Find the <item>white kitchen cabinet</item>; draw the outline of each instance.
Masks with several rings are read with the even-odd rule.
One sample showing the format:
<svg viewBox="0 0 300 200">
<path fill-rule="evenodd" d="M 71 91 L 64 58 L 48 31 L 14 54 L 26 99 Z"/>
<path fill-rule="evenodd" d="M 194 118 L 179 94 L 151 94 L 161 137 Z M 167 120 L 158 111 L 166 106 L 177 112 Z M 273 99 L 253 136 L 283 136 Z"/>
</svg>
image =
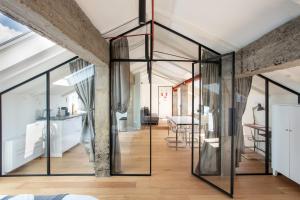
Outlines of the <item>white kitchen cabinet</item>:
<svg viewBox="0 0 300 200">
<path fill-rule="evenodd" d="M 272 110 L 272 162 L 273 174 L 276 175 L 280 173 L 300 184 L 300 129 L 300 105 L 273 105 Z"/>
<path fill-rule="evenodd" d="M 4 146 L 3 157 L 4 159 L 3 174 L 6 174 L 14 170 L 39 157 L 43 156 L 45 149 L 44 142 L 45 124 L 43 121 L 39 121 L 34 123 L 26 125 L 26 130 L 25 134 L 21 135 L 18 137 L 12 138 L 4 141 Z"/>
<path fill-rule="evenodd" d="M 26 130 L 25 134 L 12 138 L 3 140 L 4 147 L 3 150 L 3 159 L 4 157 L 3 166 L 3 174 L 6 174 L 28 163 L 37 158 L 41 157 L 46 156 L 46 120 L 40 120 L 26 126 Z M 82 115 L 73 116 L 51 120 L 50 127 L 50 152 L 51 157 L 62 157 L 64 152 L 79 144 L 80 144 L 82 127 Z"/>
<path fill-rule="evenodd" d="M 62 157 L 64 152 L 79 144 L 81 139 L 82 123 L 82 116 L 78 116 L 74 117 L 68 118 L 61 120 L 53 120 L 51 121 L 50 130 L 51 139 L 50 143 L 50 147 L 51 157 Z"/>
</svg>

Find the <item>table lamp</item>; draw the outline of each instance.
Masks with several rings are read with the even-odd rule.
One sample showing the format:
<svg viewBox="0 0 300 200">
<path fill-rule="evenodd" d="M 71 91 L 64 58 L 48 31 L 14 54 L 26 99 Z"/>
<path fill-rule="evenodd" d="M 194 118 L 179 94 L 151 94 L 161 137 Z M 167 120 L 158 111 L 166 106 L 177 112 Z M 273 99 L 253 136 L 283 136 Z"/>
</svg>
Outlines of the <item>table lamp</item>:
<svg viewBox="0 0 300 200">
<path fill-rule="evenodd" d="M 256 106 L 252 107 L 252 111 L 253 115 L 254 124 L 256 124 L 255 120 L 255 116 L 254 111 L 257 110 L 255 111 L 260 111 L 264 110 L 264 109 L 260 103 L 259 102 Z"/>
</svg>

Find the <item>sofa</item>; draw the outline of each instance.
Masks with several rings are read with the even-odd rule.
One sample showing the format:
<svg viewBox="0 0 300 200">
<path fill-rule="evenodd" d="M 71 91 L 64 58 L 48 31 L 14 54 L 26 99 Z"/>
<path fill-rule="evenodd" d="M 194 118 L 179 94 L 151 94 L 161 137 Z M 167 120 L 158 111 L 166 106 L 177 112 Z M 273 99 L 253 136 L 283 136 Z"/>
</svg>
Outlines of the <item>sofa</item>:
<svg viewBox="0 0 300 200">
<path fill-rule="evenodd" d="M 140 113 L 141 111 L 141 125 L 158 125 L 159 119 L 158 115 L 156 113 L 152 113 L 150 118 L 150 112 L 148 107 L 142 107 Z"/>
</svg>

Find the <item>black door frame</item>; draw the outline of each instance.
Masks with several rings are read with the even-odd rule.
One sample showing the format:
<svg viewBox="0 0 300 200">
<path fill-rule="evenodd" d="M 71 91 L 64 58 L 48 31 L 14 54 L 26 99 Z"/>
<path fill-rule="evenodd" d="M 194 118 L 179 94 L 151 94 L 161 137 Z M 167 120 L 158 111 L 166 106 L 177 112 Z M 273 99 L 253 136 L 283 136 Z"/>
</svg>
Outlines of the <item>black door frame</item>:
<svg viewBox="0 0 300 200">
<path fill-rule="evenodd" d="M 222 57 L 228 56 L 232 55 L 232 74 L 231 79 L 232 83 L 231 87 L 232 91 L 231 97 L 230 120 L 229 119 L 230 123 L 229 126 L 231 130 L 231 150 L 230 173 L 230 191 L 227 191 L 222 188 L 219 187 L 212 182 L 206 179 L 199 174 L 199 175 L 194 172 L 194 126 L 192 126 L 192 148 L 191 169 L 191 173 L 198 178 L 217 189 L 223 193 L 233 198 L 234 192 L 234 180 L 235 174 L 234 159 L 235 155 L 234 150 L 234 138 L 236 134 L 235 131 L 235 122 L 234 118 L 235 114 L 235 63 L 235 52 L 232 52 L 216 56 L 208 59 L 204 61 L 203 59 L 200 63 L 205 63 L 205 61 L 210 60 L 218 60 L 220 68 L 222 68 Z M 194 70 L 194 64 L 193 62 L 192 78 L 193 76 L 192 87 L 192 100 L 193 98 L 192 105 L 192 120 L 193 120 L 192 124 L 194 124 L 194 75 L 195 77 Z M 199 81 L 199 101 L 201 101 L 201 84 Z M 201 78 L 201 66 L 199 63 L 199 72 Z M 200 111 L 199 112 L 199 116 L 201 116 L 201 102 L 199 106 Z M 199 157 L 201 154 L 201 147 L 199 144 Z M 199 117 L 199 127 L 201 124 L 201 117 Z M 221 143 L 219 139 L 219 148 L 221 148 Z M 199 52 L 199 56 L 201 57 L 201 52 Z M 219 152 L 219 158 L 220 156 L 221 152 L 220 154 Z M 199 158 L 199 163 L 200 161 L 200 156 Z M 199 138 L 199 142 L 200 144 L 200 140 Z M 220 100 L 221 102 L 221 97 Z"/>
<path fill-rule="evenodd" d="M 208 59 L 204 61 L 201 60 L 201 53 L 202 49 L 207 50 L 217 55 L 218 59 L 220 59 L 224 56 L 231 54 L 233 54 L 233 61 L 234 61 L 235 52 L 229 52 L 231 53 L 221 55 L 221 54 L 206 46 L 162 24 L 155 21 L 154 20 L 154 24 L 151 20 L 146 23 L 138 26 L 110 39 L 110 53 L 112 53 L 112 42 L 117 39 L 150 24 L 150 29 L 152 33 L 153 28 L 153 24 L 180 37 L 198 46 L 198 59 L 153 59 L 153 38 L 150 34 L 150 52 L 148 52 L 148 35 L 145 35 L 145 58 L 139 59 L 115 59 L 110 56 L 110 65 L 115 62 L 147 62 L 148 66 L 150 66 L 149 75 L 151 81 L 152 73 L 152 62 L 187 62 L 192 64 L 192 88 L 193 86 L 192 96 L 194 97 L 194 65 L 199 62 L 199 74 L 200 72 L 201 63 L 217 63 L 221 62 L 214 59 Z M 152 162 L 151 164 L 152 156 L 152 129 L 150 124 L 150 173 L 144 174 L 114 174 L 112 171 L 112 149 L 110 149 L 110 169 L 111 175 L 122 176 L 151 176 L 152 172 Z M 199 178 L 227 195 L 231 197 L 233 196 L 233 185 L 234 177 L 233 158 L 234 153 L 232 150 L 231 171 L 231 189 L 230 193 L 227 192 L 210 182 L 202 178 L 197 176 Z M 110 147 L 112 147 L 112 119 L 110 116 Z M 151 96 L 152 88 L 152 84 L 150 80 L 150 114 L 152 110 L 151 100 L 152 102 L 152 94 Z M 233 91 L 232 100 L 232 118 L 234 114 L 234 93 Z M 193 115 L 192 119 L 194 124 L 194 104 L 193 102 L 192 109 L 192 115 Z M 234 71 L 233 72 L 232 86 L 234 89 Z M 110 85 L 110 97 L 111 95 L 111 83 Z M 235 67 L 234 62 L 233 62 L 233 71 Z M 232 149 L 233 147 L 233 138 L 232 136 Z M 230 121 L 234 124 L 234 119 Z M 192 127 L 192 132 L 194 132 L 193 125 Z M 110 111 L 111 109 L 111 100 L 110 102 Z M 111 75 L 110 77 L 110 83 L 111 81 Z M 191 100 L 194 102 L 194 98 Z M 194 174 L 192 168 L 192 173 Z"/>
</svg>

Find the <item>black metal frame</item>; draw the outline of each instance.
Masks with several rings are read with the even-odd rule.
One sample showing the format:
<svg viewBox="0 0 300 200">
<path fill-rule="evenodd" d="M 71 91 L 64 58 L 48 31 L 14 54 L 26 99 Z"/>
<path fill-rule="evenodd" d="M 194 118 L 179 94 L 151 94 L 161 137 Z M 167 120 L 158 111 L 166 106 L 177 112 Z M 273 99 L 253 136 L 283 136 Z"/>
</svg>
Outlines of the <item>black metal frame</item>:
<svg viewBox="0 0 300 200">
<path fill-rule="evenodd" d="M 149 125 L 150 135 L 149 133 L 150 146 L 149 169 L 149 173 L 114 173 L 112 169 L 113 169 L 112 154 L 113 150 L 112 149 L 113 145 L 112 134 L 112 115 L 111 111 L 112 103 L 112 99 L 111 95 L 112 89 L 112 70 L 111 70 L 113 62 L 142 62 L 146 63 L 147 67 L 147 70 L 149 74 L 150 92 L 150 99 L 152 99 L 152 63 L 150 58 L 149 57 L 149 50 L 148 52 L 149 46 L 148 37 L 149 36 L 145 35 L 145 59 L 114 59 L 111 57 L 112 55 L 112 42 L 116 39 L 126 34 L 124 34 L 125 33 L 122 34 L 111 39 L 110 38 L 109 44 L 110 52 L 110 58 L 109 79 L 109 102 L 110 124 L 110 175 L 113 176 L 151 176 L 152 172 L 152 124 Z M 127 34 L 144 26 L 150 23 L 149 20 L 146 24 L 142 24 L 134 28 L 129 31 L 125 32 Z M 150 101 L 150 119 L 151 121 L 152 113 L 152 101 Z M 152 40 L 150 40 L 150 45 L 152 49 Z M 151 54 L 150 57 L 152 56 Z"/>
<path fill-rule="evenodd" d="M 199 73 L 201 77 L 201 63 L 207 63 L 208 60 L 218 60 L 219 65 L 221 70 L 222 66 L 222 57 L 230 55 L 232 55 L 232 84 L 231 105 L 231 110 L 230 114 L 231 118 L 230 122 L 231 122 L 230 126 L 231 132 L 231 159 L 230 163 L 231 167 L 230 174 L 230 190 L 229 192 L 219 187 L 213 183 L 206 179 L 200 174 L 199 175 L 194 172 L 194 145 L 192 141 L 192 157 L 191 172 L 191 173 L 198 178 L 217 189 L 221 192 L 227 195 L 232 198 L 233 198 L 234 190 L 234 177 L 235 173 L 234 160 L 234 139 L 235 135 L 236 135 L 234 126 L 235 124 L 234 120 L 235 110 L 235 104 L 234 106 L 235 98 L 235 52 L 227 53 L 222 55 L 218 53 L 215 57 L 205 60 L 207 61 L 202 62 L 201 57 L 201 48 L 200 46 L 199 55 L 199 61 L 200 59 L 199 68 Z M 193 125 L 194 123 L 194 89 L 193 89 L 192 93 L 193 104 L 192 107 L 192 111 Z M 199 93 L 201 98 L 201 84 L 199 80 Z M 199 145 L 199 162 L 201 158 L 201 148 Z M 193 80 L 192 89 L 193 87 L 194 88 L 194 65 L 193 66 Z M 199 106 L 200 110 L 199 116 L 200 115 L 201 115 L 201 102 Z M 192 133 L 194 133 L 194 126 L 192 126 Z M 193 142 L 194 140 L 194 134 L 192 134 L 192 140 Z M 201 117 L 199 119 L 199 126 L 201 123 Z M 220 174 L 215 174 L 218 175 Z"/>
<path fill-rule="evenodd" d="M 269 96 L 270 98 L 270 83 L 271 83 L 279 87 L 280 88 L 292 93 L 298 97 L 298 104 L 300 104 L 300 93 L 277 82 L 267 77 L 260 74 L 258 74 L 257 77 L 264 79 L 265 83 L 264 89 L 265 103 L 265 124 L 266 130 L 270 130 L 269 129 L 270 119 L 269 102 L 270 104 Z M 269 131 L 266 131 L 265 151 L 265 168 L 264 172 L 248 173 L 236 173 L 237 176 L 256 175 L 272 175 L 272 173 L 270 170 L 270 151 L 271 153 L 270 144 L 270 140 L 271 138 L 270 133 Z"/>
<path fill-rule="evenodd" d="M 222 56 L 221 54 L 206 46 L 178 32 L 158 22 L 154 21 L 154 25 L 156 25 L 196 45 L 198 45 L 198 56 L 199 56 L 197 60 L 189 59 L 153 59 L 153 38 L 151 34 L 150 47 L 150 59 L 148 56 L 147 50 L 145 50 L 145 59 L 114 59 L 110 56 L 110 66 L 114 62 L 147 62 L 150 66 L 151 70 L 150 71 L 150 77 L 152 77 L 151 73 L 152 71 L 152 62 L 166 61 L 173 62 L 187 62 L 192 63 L 192 83 L 194 88 L 194 64 L 199 63 L 199 74 L 201 67 L 201 63 L 219 63 Z M 151 171 L 152 167 L 151 165 L 152 157 L 152 138 L 151 140 L 152 134 L 152 129 L 150 125 L 150 174 L 113 174 L 112 171 L 112 159 L 111 161 L 112 155 L 112 133 L 111 114 L 110 116 L 110 171 L 111 175 L 120 176 L 147 176 L 151 175 Z M 231 171 L 232 169 L 231 176 L 231 184 L 230 193 L 222 189 L 205 179 L 193 173 L 193 158 L 192 161 L 192 174 L 198 178 L 212 186 L 227 195 L 231 197 L 233 196 L 233 191 L 234 171 L 233 164 L 234 158 L 232 155 L 231 166 L 232 164 Z M 146 23 L 140 25 L 117 36 L 109 40 L 110 46 L 110 55 L 112 54 L 112 50 L 111 46 L 113 41 L 118 38 L 126 35 L 146 25 L 150 24 L 151 33 L 153 29 L 151 20 Z M 213 60 L 209 60 L 201 61 L 201 52 L 202 48 L 207 50 L 216 54 L 218 61 Z M 152 89 L 152 83 L 150 83 L 150 114 L 152 107 L 152 93 L 151 95 Z M 111 95 L 111 71 L 110 74 L 110 79 L 109 77 L 110 85 L 110 97 Z M 193 121 L 194 119 L 194 102 L 192 105 Z M 234 72 L 232 82 L 234 88 Z M 111 96 L 110 98 L 110 114 L 111 112 Z M 234 52 L 232 53 L 222 55 L 226 55 L 233 54 L 233 60 L 234 58 Z M 194 89 L 192 92 L 192 96 L 194 96 Z M 192 125 L 192 132 L 194 132 L 194 128 Z M 233 67 L 235 67 L 234 60 L 233 61 Z M 232 99 L 234 101 L 234 91 Z M 234 155 L 233 149 L 231 154 Z M 147 47 L 147 39 L 145 43 Z M 192 138 L 194 138 L 194 134 L 192 134 Z M 232 138 L 232 146 L 233 144 L 233 136 Z M 192 150 L 192 157 L 193 155 L 193 148 Z M 234 112 L 234 109 L 231 110 Z M 234 105 L 231 106 L 234 107 Z"/>
<path fill-rule="evenodd" d="M 38 176 L 93 176 L 96 174 L 94 173 L 73 173 L 67 174 L 63 173 L 55 174 L 51 173 L 51 167 L 50 146 L 50 73 L 53 71 L 78 58 L 78 56 L 76 56 L 56 66 L 37 75 L 18 84 L 14 86 L 7 89 L 0 93 L 0 177 L 17 177 Z M 3 164 L 2 149 L 3 146 L 2 141 L 2 135 L 3 137 L 2 130 L 2 95 L 3 95 L 17 88 L 38 78 L 43 77 L 41 76 L 45 76 L 46 84 L 46 108 L 47 112 L 46 116 L 47 128 L 46 126 L 47 134 L 47 161 L 46 159 L 47 164 L 47 168 L 45 174 L 17 174 L 13 175 L 7 174 L 9 175 L 3 175 L 2 172 L 2 162 Z"/>
<path fill-rule="evenodd" d="M 264 172 L 250 173 L 236 173 L 237 176 L 254 175 L 272 175 L 272 173 L 270 170 L 270 151 L 271 153 L 270 144 L 270 132 L 268 131 L 270 127 L 269 126 L 270 113 L 269 112 L 269 102 L 270 92 L 269 94 L 270 87 L 270 83 L 271 83 L 279 87 L 280 88 L 285 90 L 296 95 L 298 98 L 298 104 L 300 104 L 300 93 L 281 84 L 263 75 L 259 74 L 258 73 L 257 77 L 264 79 L 265 83 L 264 81 L 265 87 L 264 86 L 265 104 L 265 126 L 266 132 L 265 151 L 265 168 Z"/>
</svg>

